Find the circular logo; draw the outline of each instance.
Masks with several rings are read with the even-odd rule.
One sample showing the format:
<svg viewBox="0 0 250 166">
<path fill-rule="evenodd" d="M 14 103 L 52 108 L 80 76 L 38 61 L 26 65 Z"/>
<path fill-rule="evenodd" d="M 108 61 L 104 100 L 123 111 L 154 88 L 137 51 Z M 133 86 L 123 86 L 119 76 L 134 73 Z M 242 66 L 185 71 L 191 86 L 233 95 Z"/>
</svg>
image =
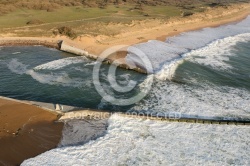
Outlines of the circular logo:
<svg viewBox="0 0 250 166">
<path fill-rule="evenodd" d="M 133 80 L 127 80 L 126 85 L 122 84 L 122 85 L 117 82 L 116 70 L 119 65 L 124 65 L 125 62 L 130 69 L 135 69 L 142 68 L 147 73 L 152 73 L 153 69 L 150 61 L 146 55 L 139 49 L 132 46 L 121 45 L 115 46 L 110 48 L 106 50 L 98 57 L 97 62 L 94 66 L 93 73 L 93 82 L 96 89 L 98 93 L 102 96 L 103 100 L 110 103 L 114 105 L 123 106 L 130 105 L 138 102 L 144 98 L 148 93 L 153 83 L 153 75 L 148 75 L 146 79 L 141 83 L 140 82 L 139 87 L 140 91 L 131 97 L 127 98 L 128 97 L 117 97 L 112 93 L 109 92 L 111 87 L 115 92 L 122 93 L 128 93 L 134 89 L 138 86 L 138 82 Z M 102 84 L 103 84 L 100 80 L 101 67 L 103 62 L 111 63 L 106 78 L 110 85 L 109 88 L 105 88 Z M 123 52 L 127 54 L 128 53 L 130 58 L 125 60 L 124 57 L 119 59 L 117 58 L 112 58 L 114 59 L 108 58 L 112 55 L 117 55 L 118 52 Z"/>
</svg>

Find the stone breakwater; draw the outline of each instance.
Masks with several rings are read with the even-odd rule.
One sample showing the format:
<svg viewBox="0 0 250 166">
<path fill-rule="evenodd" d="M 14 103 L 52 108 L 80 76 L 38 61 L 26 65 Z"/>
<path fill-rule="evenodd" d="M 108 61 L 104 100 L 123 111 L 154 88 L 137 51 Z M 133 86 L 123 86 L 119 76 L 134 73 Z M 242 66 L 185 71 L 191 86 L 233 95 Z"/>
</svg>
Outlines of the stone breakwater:
<svg viewBox="0 0 250 166">
<path fill-rule="evenodd" d="M 69 53 L 76 55 L 83 56 L 87 57 L 91 59 L 98 60 L 99 56 L 92 54 L 75 46 L 74 44 L 70 44 L 62 40 L 52 40 L 54 39 L 49 40 L 29 39 L 0 39 L 0 46 L 32 46 L 39 45 L 51 48 L 53 48 Z M 102 60 L 102 63 L 107 64 L 112 64 L 117 66 L 128 70 L 132 70 L 137 71 L 137 72 L 146 74 L 148 72 L 145 70 L 136 65 L 136 67 L 128 65 L 124 60 L 127 54 L 125 54 L 122 61 L 118 59 L 113 56 L 109 56 L 111 57 Z"/>
<path fill-rule="evenodd" d="M 238 118 L 228 118 L 226 119 L 222 117 L 201 117 L 203 116 L 197 117 L 198 116 L 193 117 L 189 116 L 188 118 L 187 116 L 180 114 L 174 113 L 156 114 L 152 114 L 132 113 L 126 112 L 128 113 L 118 112 L 114 113 L 112 112 L 101 110 L 95 110 L 85 109 L 87 110 L 82 110 L 76 111 L 78 110 L 67 112 L 65 112 L 59 120 L 60 121 L 64 121 L 76 119 L 92 119 L 96 120 L 105 119 L 109 118 L 112 115 L 117 115 L 123 117 L 133 118 L 137 118 L 145 120 L 161 121 L 176 122 L 194 123 L 207 124 L 228 125 L 250 125 L 250 119 Z"/>
<path fill-rule="evenodd" d="M 25 40 L 27 39 L 0 39 L 0 46 L 30 46 L 41 45 L 46 47 L 60 49 L 60 41 L 51 41 L 45 40 L 29 39 Z"/>
<path fill-rule="evenodd" d="M 186 116 L 185 114 L 177 113 L 165 113 L 153 114 L 149 113 L 125 112 L 112 112 L 104 110 L 99 110 L 87 109 L 76 107 L 58 104 L 38 102 L 34 101 L 22 101 L 8 98 L 0 96 L 0 98 L 26 104 L 35 106 L 56 114 L 60 117 L 58 121 L 64 122 L 70 120 L 82 120 L 80 119 L 95 120 L 108 119 L 113 115 L 117 115 L 123 117 L 133 118 L 146 120 L 161 121 L 174 122 L 197 123 L 204 124 L 237 125 L 250 125 L 250 119 L 248 118 L 239 118 L 241 117 L 235 118 L 214 117 L 194 116 Z M 57 107 L 63 108 L 61 109 L 57 109 Z"/>
<path fill-rule="evenodd" d="M 101 60 L 102 62 L 103 63 L 108 64 L 112 64 L 117 66 L 128 70 L 132 70 L 137 71 L 137 72 L 146 74 L 148 72 L 142 68 L 138 67 L 140 66 L 135 66 L 135 67 L 128 64 L 124 60 L 127 55 L 125 52 L 122 58 L 116 58 L 116 56 L 112 55 L 111 55 L 107 58 L 103 59 L 99 59 L 99 56 L 92 54 L 86 51 L 79 48 L 78 48 L 72 44 L 70 44 L 64 41 L 60 41 L 62 42 L 59 42 L 60 50 L 66 52 L 71 53 L 75 55 L 83 56 L 87 57 L 91 59 L 97 60 Z"/>
</svg>

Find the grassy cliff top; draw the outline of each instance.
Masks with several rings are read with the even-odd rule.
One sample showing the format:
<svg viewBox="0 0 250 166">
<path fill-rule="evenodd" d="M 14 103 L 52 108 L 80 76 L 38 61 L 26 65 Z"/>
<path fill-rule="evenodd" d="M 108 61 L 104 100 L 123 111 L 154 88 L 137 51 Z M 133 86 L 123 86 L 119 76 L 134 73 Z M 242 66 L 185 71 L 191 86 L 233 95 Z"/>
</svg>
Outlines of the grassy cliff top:
<svg viewBox="0 0 250 166">
<path fill-rule="evenodd" d="M 181 7 L 189 9 L 190 8 L 194 8 L 198 6 L 208 6 L 212 7 L 216 6 L 227 5 L 231 3 L 246 2 L 250 2 L 250 0 L 73 0 L 75 1 L 69 0 L 42 0 L 44 1 L 38 0 L 1 0 L 0 3 L 0 15 L 1 15 L 12 12 L 22 9 L 41 10 L 45 10 L 49 12 L 52 12 L 58 9 L 65 7 L 75 6 L 94 7 L 105 8 L 109 5 L 119 6 L 120 5 L 129 5 L 133 6 L 138 9 L 142 8 L 144 6 L 172 6 Z"/>
</svg>

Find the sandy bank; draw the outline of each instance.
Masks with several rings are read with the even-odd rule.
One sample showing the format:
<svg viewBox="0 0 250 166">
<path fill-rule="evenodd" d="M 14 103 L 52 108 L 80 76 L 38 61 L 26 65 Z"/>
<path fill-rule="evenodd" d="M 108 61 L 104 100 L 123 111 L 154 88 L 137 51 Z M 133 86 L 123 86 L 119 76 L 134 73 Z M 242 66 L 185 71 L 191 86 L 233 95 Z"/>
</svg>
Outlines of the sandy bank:
<svg viewBox="0 0 250 166">
<path fill-rule="evenodd" d="M 63 127 L 63 123 L 55 122 L 58 118 L 57 114 L 49 112 L 34 106 L 10 100 L 0 98 L 0 156 L 0 165 L 18 165 L 24 160 L 35 156 L 56 147 L 60 141 Z"/>
</svg>

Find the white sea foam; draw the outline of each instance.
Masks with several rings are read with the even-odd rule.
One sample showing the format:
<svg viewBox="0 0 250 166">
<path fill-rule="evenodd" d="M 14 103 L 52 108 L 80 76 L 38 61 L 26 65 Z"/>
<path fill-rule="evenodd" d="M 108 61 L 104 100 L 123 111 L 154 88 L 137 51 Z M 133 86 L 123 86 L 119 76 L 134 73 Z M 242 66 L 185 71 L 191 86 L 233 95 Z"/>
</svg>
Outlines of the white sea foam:
<svg viewBox="0 0 250 166">
<path fill-rule="evenodd" d="M 80 145 L 89 141 L 97 138 L 101 136 L 105 135 L 107 126 L 107 119 L 100 119 L 84 120 L 74 119 L 72 120 L 67 120 L 67 121 L 64 126 L 62 136 L 62 138 L 60 142 L 59 147 L 63 147 L 71 145 L 75 145 L 79 144 Z"/>
<path fill-rule="evenodd" d="M 21 75 L 26 73 L 28 65 L 26 65 L 18 61 L 18 59 L 12 59 L 8 64 L 7 62 L 7 66 L 9 69 L 10 70 L 14 73 L 19 74 Z"/>
<path fill-rule="evenodd" d="M 99 62 L 93 61 L 95 62 L 91 62 L 84 65 L 86 66 L 92 66 L 97 64 Z"/>
<path fill-rule="evenodd" d="M 91 86 L 91 82 L 89 81 L 84 80 L 81 78 L 70 78 L 70 76 L 65 72 L 49 73 L 41 73 L 32 69 L 27 69 L 28 65 L 26 65 L 20 62 L 16 59 L 12 59 L 7 65 L 8 68 L 14 73 L 21 75 L 25 74 L 29 75 L 34 79 L 39 82 L 43 84 L 55 85 L 68 86 L 76 87 L 80 87 L 84 86 L 87 87 Z"/>
<path fill-rule="evenodd" d="M 72 64 L 75 64 L 87 62 L 89 61 L 86 57 L 82 56 L 80 57 L 71 57 L 57 60 L 46 63 L 38 66 L 33 69 L 36 70 L 45 70 L 43 69 L 50 70 L 57 70 L 65 67 Z"/>
<path fill-rule="evenodd" d="M 195 62 L 203 65 L 210 66 L 215 69 L 222 70 L 232 69 L 232 66 L 226 62 L 229 61 L 230 56 L 236 56 L 236 55 L 233 51 L 236 44 L 240 42 L 246 42 L 250 41 L 250 33 L 245 33 L 247 34 L 242 34 L 222 39 L 220 39 L 214 42 L 203 48 L 192 51 L 191 52 L 184 55 L 185 59 L 187 59 L 193 62 Z"/>
<path fill-rule="evenodd" d="M 59 51 L 55 48 L 47 48 L 51 51 Z"/>
<path fill-rule="evenodd" d="M 54 149 L 31 159 L 26 160 L 22 164 L 23 166 L 40 165 L 101 165 L 99 166 L 113 165 L 184 165 L 249 165 L 250 161 L 249 154 L 250 148 L 249 144 L 250 130 L 249 126 L 232 126 L 220 125 L 198 124 L 176 123 L 159 122 L 147 120 L 143 120 L 126 118 L 113 115 L 109 120 L 109 126 L 106 135 L 94 141 L 81 145 Z"/>
<path fill-rule="evenodd" d="M 22 53 L 20 52 L 15 52 L 11 54 L 13 54 L 14 55 Z"/>
<path fill-rule="evenodd" d="M 215 89 L 207 85 L 203 85 L 203 87 L 194 87 L 186 85 L 176 84 L 172 82 L 168 82 L 156 82 L 151 90 L 149 95 L 149 99 L 146 99 L 136 104 L 131 110 L 136 111 L 142 112 L 157 113 L 161 112 L 165 113 L 168 112 L 176 112 L 191 115 L 191 116 L 196 115 L 205 116 L 212 117 L 210 116 L 229 117 L 246 117 L 250 118 L 250 95 L 248 91 L 227 87 L 220 87 L 220 89 Z"/>
<path fill-rule="evenodd" d="M 126 58 L 127 63 L 129 63 L 134 62 L 134 63 L 139 65 L 140 66 L 144 66 L 144 68 L 146 64 L 140 64 L 142 63 L 140 59 L 132 53 L 131 52 L 137 53 L 136 52 L 136 51 L 134 48 L 134 47 L 142 51 L 149 59 L 154 69 L 157 69 L 162 66 L 160 65 L 165 62 L 170 62 L 176 59 L 180 58 L 180 54 L 187 51 L 188 50 L 177 47 L 173 47 L 163 42 L 155 40 L 151 40 L 146 43 L 141 43 L 128 48 L 129 53 L 128 54 Z M 134 49 L 133 50 L 133 51 L 130 50 Z"/>
<path fill-rule="evenodd" d="M 234 48 L 235 45 L 240 42 L 246 42 L 250 41 L 250 33 L 243 33 L 245 34 L 240 34 L 235 36 L 231 36 L 223 39 L 219 39 L 213 42 L 208 45 L 201 48 L 182 55 L 182 58 L 176 59 L 172 61 L 168 62 L 165 63 L 159 71 L 155 73 L 156 78 L 162 80 L 171 80 L 174 75 L 176 70 L 180 64 L 182 64 L 184 60 L 188 60 L 197 63 L 204 65 L 210 66 L 215 69 L 220 70 L 227 70 L 232 68 L 233 67 L 229 64 L 227 62 L 231 56 L 235 56 L 235 53 L 233 52 Z"/>
<path fill-rule="evenodd" d="M 175 73 L 175 72 L 179 65 L 183 63 L 183 59 L 177 59 L 175 60 L 174 60 L 170 62 L 166 63 L 162 66 L 161 70 L 155 73 L 155 78 L 156 78 L 160 80 L 171 80 L 173 77 Z"/>
<path fill-rule="evenodd" d="M 149 59 L 152 63 L 154 72 L 158 74 L 160 78 L 169 79 L 169 75 L 171 80 L 171 78 L 173 71 L 171 68 L 172 67 L 176 68 L 177 63 L 175 63 L 177 59 L 182 59 L 182 55 L 191 51 L 192 50 L 196 50 L 205 46 L 214 41 L 228 37 L 250 32 L 250 16 L 244 20 L 238 23 L 222 26 L 215 28 L 205 28 L 201 30 L 197 31 L 187 32 L 180 34 L 180 35 L 168 38 L 165 43 L 163 42 L 153 40 L 147 42 L 134 45 L 133 46 L 146 54 Z M 140 62 L 136 56 L 130 53 L 129 53 L 126 60 L 130 63 L 135 62 L 135 63 L 141 65 Z M 165 72 L 166 75 L 164 76 L 162 72 Z M 223 61 L 222 57 L 220 61 Z M 171 72 L 167 74 L 166 72 Z M 245 37 L 241 37 L 242 39 Z"/>
<path fill-rule="evenodd" d="M 64 72 L 58 73 L 52 74 L 54 73 L 49 74 L 45 74 L 37 72 L 33 70 L 29 70 L 25 73 L 28 74 L 34 79 L 39 82 L 43 84 L 56 85 L 66 86 L 77 87 L 86 86 L 87 88 L 87 84 L 85 84 L 84 80 L 80 78 L 70 78 L 68 74 Z"/>
</svg>

